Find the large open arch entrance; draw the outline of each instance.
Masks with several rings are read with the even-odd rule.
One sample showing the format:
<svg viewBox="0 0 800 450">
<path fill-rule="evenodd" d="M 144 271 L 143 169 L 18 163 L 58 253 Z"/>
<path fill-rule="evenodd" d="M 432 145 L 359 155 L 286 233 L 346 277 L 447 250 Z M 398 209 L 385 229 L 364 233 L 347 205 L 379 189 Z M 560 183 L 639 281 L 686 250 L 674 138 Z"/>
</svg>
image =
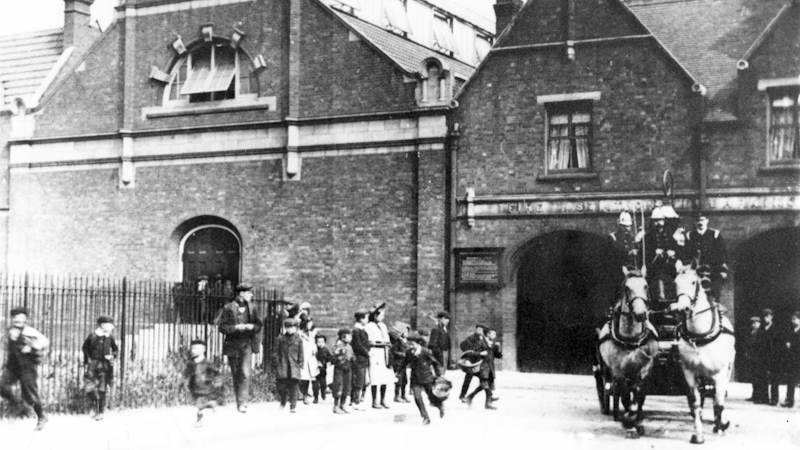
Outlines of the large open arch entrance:
<svg viewBox="0 0 800 450">
<path fill-rule="evenodd" d="M 579 231 L 558 231 L 534 238 L 522 250 L 517 273 L 517 341 L 518 370 L 567 373 L 590 373 L 596 345 L 596 332 L 613 301 L 615 292 L 622 279 L 621 267 L 624 256 L 617 254 L 609 239 L 603 236 Z"/>
<path fill-rule="evenodd" d="M 749 329 L 748 318 L 759 313 L 762 308 L 771 308 L 774 312 L 775 322 L 778 327 L 785 330 L 789 323 L 789 317 L 792 311 L 800 309 L 800 227 L 789 227 L 771 230 L 758 234 L 739 245 L 734 255 L 734 299 L 736 328 L 740 336 Z"/>
<path fill-rule="evenodd" d="M 241 238 L 236 227 L 229 222 L 221 218 L 213 216 L 199 216 L 182 223 L 173 233 L 173 238 L 178 244 L 178 269 L 176 274 L 184 284 L 194 286 L 201 277 L 207 277 L 209 288 L 221 288 L 226 285 L 235 286 L 241 279 L 241 261 L 242 247 Z"/>
</svg>

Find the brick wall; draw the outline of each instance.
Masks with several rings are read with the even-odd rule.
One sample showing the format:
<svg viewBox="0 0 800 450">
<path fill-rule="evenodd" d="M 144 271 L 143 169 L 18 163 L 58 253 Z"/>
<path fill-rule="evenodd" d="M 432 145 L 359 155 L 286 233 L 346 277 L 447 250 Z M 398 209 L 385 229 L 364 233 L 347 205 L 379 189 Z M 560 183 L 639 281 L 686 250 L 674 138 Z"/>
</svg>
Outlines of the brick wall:
<svg viewBox="0 0 800 450">
<path fill-rule="evenodd" d="M 442 308 L 442 266 L 441 215 L 437 210 L 444 205 L 441 172 L 442 151 L 422 152 L 420 158 L 432 162 L 420 170 L 414 153 L 303 159 L 302 181 L 281 182 L 280 160 L 242 163 L 206 164 L 138 168 L 136 189 L 117 191 L 117 170 L 108 170 L 13 173 L 10 262 L 12 269 L 51 273 L 101 273 L 143 278 L 162 278 L 176 271 L 179 244 L 172 234 L 184 221 L 203 214 L 224 218 L 236 226 L 243 242 L 243 280 L 282 287 L 290 300 L 312 302 L 321 326 L 338 326 L 349 323 L 353 309 L 385 301 L 389 304 L 389 318 L 410 321 L 414 316 L 417 290 L 426 312 Z M 414 263 L 418 251 L 424 275 L 418 277 Z M 419 177 L 423 181 L 418 208 L 415 180 Z M 423 217 L 425 229 L 416 229 L 416 217 Z"/>
<path fill-rule="evenodd" d="M 691 186 L 689 110 L 690 98 L 685 80 L 659 51 L 650 39 L 609 45 L 577 47 L 576 62 L 567 63 L 562 49 L 550 49 L 531 52 L 507 52 L 492 54 L 484 68 L 472 81 L 469 89 L 459 99 L 461 106 L 455 114 L 461 128 L 458 163 L 458 195 L 462 195 L 466 188 L 473 187 L 478 194 L 494 193 L 643 190 L 653 190 L 665 169 L 672 169 L 677 187 L 686 188 Z M 545 106 L 537 103 L 537 95 L 583 92 L 600 91 L 603 97 L 594 103 L 593 165 L 598 178 L 586 181 L 543 181 L 545 152 Z"/>
</svg>

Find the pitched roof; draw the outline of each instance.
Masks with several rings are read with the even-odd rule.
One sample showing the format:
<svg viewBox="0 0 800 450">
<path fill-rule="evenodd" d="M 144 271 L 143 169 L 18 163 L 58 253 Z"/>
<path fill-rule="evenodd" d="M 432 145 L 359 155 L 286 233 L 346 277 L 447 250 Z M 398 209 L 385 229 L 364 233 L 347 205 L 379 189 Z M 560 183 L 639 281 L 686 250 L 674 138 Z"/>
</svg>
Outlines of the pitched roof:
<svg viewBox="0 0 800 450">
<path fill-rule="evenodd" d="M 706 87 L 708 98 L 714 103 L 724 102 L 734 88 L 737 75 L 736 65 L 784 6 L 788 0 L 624 0 L 630 9 L 639 19 L 693 77 Z"/>
<path fill-rule="evenodd" d="M 320 2 L 326 8 L 332 12 L 356 33 L 366 40 L 391 60 L 401 69 L 408 74 L 413 74 L 419 72 L 423 66 L 423 61 L 429 58 L 436 58 L 452 70 L 466 76 L 470 76 L 474 70 L 473 66 L 463 62 L 408 39 L 400 35 Z"/>
<path fill-rule="evenodd" d="M 63 34 L 62 29 L 33 32 L 29 33 L 0 36 L 0 84 L 3 94 L 1 107 L 11 104 L 16 97 L 21 97 L 30 103 L 38 99 L 33 98 L 47 78 L 63 51 Z"/>
</svg>

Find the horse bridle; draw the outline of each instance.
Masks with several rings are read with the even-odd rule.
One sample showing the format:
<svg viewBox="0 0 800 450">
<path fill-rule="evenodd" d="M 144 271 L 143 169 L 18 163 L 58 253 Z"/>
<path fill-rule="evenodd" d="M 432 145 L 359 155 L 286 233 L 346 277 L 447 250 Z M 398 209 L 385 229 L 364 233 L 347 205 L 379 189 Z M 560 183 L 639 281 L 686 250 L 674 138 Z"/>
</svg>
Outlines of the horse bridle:
<svg viewBox="0 0 800 450">
<path fill-rule="evenodd" d="M 627 307 L 628 311 L 620 311 L 620 314 L 627 316 L 625 317 L 630 317 L 635 316 L 632 305 L 635 300 L 640 299 L 647 305 L 648 303 L 648 299 L 639 295 L 631 297 L 630 292 L 632 291 L 626 286 L 624 286 L 625 290 L 625 303 Z M 645 312 L 645 317 L 647 315 Z"/>
<path fill-rule="evenodd" d="M 689 296 L 688 294 L 684 293 L 678 294 L 676 297 L 676 301 L 678 301 L 683 297 L 689 298 L 690 304 L 692 308 L 696 305 L 699 294 L 700 286 L 700 282 L 697 280 L 694 281 L 695 288 L 695 292 L 693 296 Z M 689 317 L 693 317 L 700 314 L 713 310 L 713 305 L 709 301 L 709 308 L 696 312 L 690 308 L 688 313 Z"/>
</svg>

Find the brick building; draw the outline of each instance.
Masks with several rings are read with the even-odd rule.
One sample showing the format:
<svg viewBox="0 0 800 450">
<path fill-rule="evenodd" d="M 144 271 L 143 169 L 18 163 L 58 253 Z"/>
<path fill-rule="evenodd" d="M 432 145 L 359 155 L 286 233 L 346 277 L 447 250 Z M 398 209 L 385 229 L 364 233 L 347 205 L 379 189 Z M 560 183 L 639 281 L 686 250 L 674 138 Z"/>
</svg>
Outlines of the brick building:
<svg viewBox="0 0 800 450">
<path fill-rule="evenodd" d="M 800 2 L 785 0 L 535 0 L 526 2 L 499 0 L 496 44 L 455 99 L 460 103 L 452 118 L 454 137 L 450 162 L 453 192 L 448 233 L 452 251 L 450 303 L 460 335 L 468 333 L 475 321 L 486 321 L 500 329 L 505 351 L 504 366 L 524 370 L 588 372 L 594 350 L 594 330 L 607 310 L 620 277 L 620 261 L 607 240 L 621 209 L 644 208 L 648 215 L 656 200 L 662 200 L 662 174 L 668 169 L 674 177 L 674 204 L 686 227 L 692 227 L 691 212 L 703 209 L 726 239 L 732 276 L 722 292 L 722 302 L 729 308 L 739 329 L 746 329 L 746 318 L 765 307 L 775 308 L 780 326 L 787 325 L 789 311 L 800 308 L 800 205 L 797 188 L 800 171 L 798 108 L 800 89 Z"/>
<path fill-rule="evenodd" d="M 454 91 L 465 82 L 492 44 L 493 32 L 423 0 L 344 1 L 318 0 L 126 0 L 116 8 L 116 21 L 102 33 L 88 25 L 91 0 L 66 0 L 64 30 L 0 38 L 0 81 L 5 88 L 0 130 L 3 149 L 3 269 L 14 272 L 91 273 L 192 282 L 202 275 L 283 288 L 289 300 L 312 302 L 320 326 L 348 324 L 354 309 L 386 300 L 390 318 L 432 324 L 426 317 L 442 307 L 445 293 L 446 117 Z"/>
</svg>

